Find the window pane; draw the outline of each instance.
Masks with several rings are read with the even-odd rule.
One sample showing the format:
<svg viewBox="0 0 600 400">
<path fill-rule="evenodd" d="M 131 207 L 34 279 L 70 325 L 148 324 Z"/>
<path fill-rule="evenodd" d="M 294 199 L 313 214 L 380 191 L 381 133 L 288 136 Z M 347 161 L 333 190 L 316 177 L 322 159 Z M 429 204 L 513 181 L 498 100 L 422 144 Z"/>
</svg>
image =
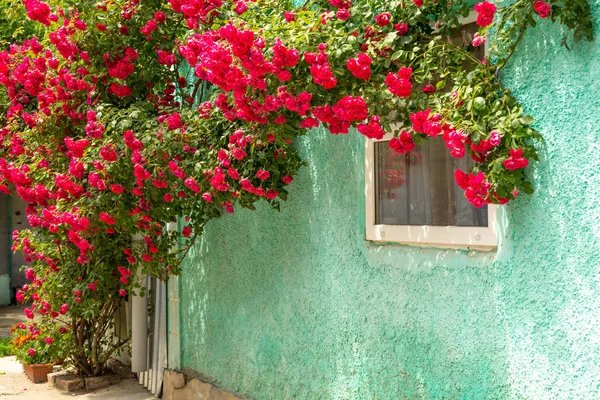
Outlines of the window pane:
<svg viewBox="0 0 600 400">
<path fill-rule="evenodd" d="M 389 148 L 387 141 L 375 143 L 376 207 L 376 224 L 393 225 L 471 226 L 488 227 L 487 207 L 478 209 L 469 204 L 464 196 L 464 191 L 457 186 L 454 179 L 454 172 L 457 168 L 467 172 L 474 163 L 468 156 L 458 160 L 451 156 L 443 141 L 439 140 L 429 140 L 417 147 L 409 154 L 401 155 Z"/>
</svg>

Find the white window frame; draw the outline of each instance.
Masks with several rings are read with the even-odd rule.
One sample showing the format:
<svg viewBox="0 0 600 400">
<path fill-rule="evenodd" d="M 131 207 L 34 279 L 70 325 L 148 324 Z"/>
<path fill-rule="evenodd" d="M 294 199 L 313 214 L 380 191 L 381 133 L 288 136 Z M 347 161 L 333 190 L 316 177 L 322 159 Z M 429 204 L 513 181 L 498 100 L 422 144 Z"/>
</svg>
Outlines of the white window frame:
<svg viewBox="0 0 600 400">
<path fill-rule="evenodd" d="M 417 225 L 388 225 L 375 223 L 375 210 L 377 199 L 375 180 L 376 167 L 375 152 L 375 144 L 384 141 L 388 141 L 395 136 L 391 133 L 380 140 L 365 140 L 365 180 L 366 240 L 376 242 L 392 242 L 409 245 L 431 247 L 452 248 L 487 251 L 496 250 L 498 243 L 497 205 L 488 205 L 488 227 L 476 227 Z M 464 24 L 474 23 L 476 14 L 472 13 L 469 17 L 460 20 Z M 396 125 L 391 127 L 394 131 L 399 130 L 400 126 Z"/>
</svg>

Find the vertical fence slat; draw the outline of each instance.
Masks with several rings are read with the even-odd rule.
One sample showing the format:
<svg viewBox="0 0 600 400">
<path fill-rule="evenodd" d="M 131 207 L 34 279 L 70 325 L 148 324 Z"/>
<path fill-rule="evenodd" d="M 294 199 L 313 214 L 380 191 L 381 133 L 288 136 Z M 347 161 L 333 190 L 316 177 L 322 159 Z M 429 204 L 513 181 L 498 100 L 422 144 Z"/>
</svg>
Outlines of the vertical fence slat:
<svg viewBox="0 0 600 400">
<path fill-rule="evenodd" d="M 155 397 L 159 397 L 162 392 L 163 374 L 167 364 L 167 285 L 164 281 L 154 278 L 149 277 L 147 285 L 148 289 L 148 304 L 152 306 L 153 311 L 149 316 L 147 325 L 149 332 L 147 343 L 147 370 L 143 372 L 138 373 L 138 382 L 149 390 Z"/>
<path fill-rule="evenodd" d="M 158 361 L 159 339 L 159 322 L 161 310 L 161 302 L 160 300 L 162 296 L 162 285 L 160 280 L 156 279 L 155 284 L 154 309 L 153 318 L 154 320 L 153 337 L 152 370 L 152 380 L 151 385 L 149 389 L 154 395 L 157 390 L 158 372 L 157 367 Z"/>
<path fill-rule="evenodd" d="M 151 376 L 148 370 L 149 368 L 149 361 L 151 357 L 152 351 L 152 346 L 151 337 L 152 336 L 148 335 L 147 349 L 147 368 L 144 374 L 145 379 L 144 381 L 144 385 L 147 389 L 149 387 L 150 383 Z M 151 288 L 152 298 L 154 295 L 154 291 L 152 287 L 153 280 L 149 275 L 148 277 L 147 285 L 150 290 Z M 147 324 L 148 329 L 152 328 L 150 316 L 149 314 Z M 150 300 L 150 305 L 152 299 L 148 295 L 147 291 L 148 300 Z"/>
<path fill-rule="evenodd" d="M 157 351 L 158 358 L 157 371 L 158 374 L 157 379 L 156 392 L 153 394 L 157 397 L 161 396 L 164 370 L 167 360 L 167 311 L 167 289 L 166 282 L 160 281 L 162 287 L 161 294 L 159 301 L 160 305 L 159 322 L 158 332 L 159 340 L 159 345 Z"/>
<path fill-rule="evenodd" d="M 138 382 L 145 387 L 156 397 L 160 397 L 162 392 L 163 374 L 166 367 L 168 354 L 167 347 L 167 283 L 158 279 L 148 277 L 147 287 L 148 305 L 153 307 L 153 312 L 149 314 L 148 318 L 147 327 L 149 331 L 147 342 L 147 370 L 138 373 Z"/>
</svg>

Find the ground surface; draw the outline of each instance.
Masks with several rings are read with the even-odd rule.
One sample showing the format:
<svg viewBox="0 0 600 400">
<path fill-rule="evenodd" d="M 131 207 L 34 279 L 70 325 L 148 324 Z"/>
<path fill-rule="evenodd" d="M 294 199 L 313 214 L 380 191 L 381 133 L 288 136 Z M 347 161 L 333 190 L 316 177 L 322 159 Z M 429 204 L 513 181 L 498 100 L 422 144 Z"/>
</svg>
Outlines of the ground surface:
<svg viewBox="0 0 600 400">
<path fill-rule="evenodd" d="M 30 381 L 23 371 L 22 366 L 16 361 L 15 357 L 2 357 L 0 361 L 0 399 L 5 400 L 54 400 L 71 398 L 75 397 L 79 399 L 118 400 L 146 400 L 155 399 L 146 389 L 134 380 L 127 380 L 108 388 L 91 391 L 82 391 L 74 393 L 61 392 L 45 383 L 35 384 Z M 25 321 L 25 317 L 23 313 L 23 307 L 0 307 L 0 337 L 10 337 L 10 328 L 17 323 Z"/>
<path fill-rule="evenodd" d="M 83 391 L 72 393 L 62 392 L 50 386 L 46 383 L 35 384 L 30 381 L 24 373 L 21 366 L 14 357 L 5 357 L 0 359 L 0 399 L 31 400 L 55 400 L 71 398 L 75 397 L 79 399 L 125 400 L 146 400 L 155 399 L 149 392 L 134 380 L 128 380 L 104 389 L 100 389 L 93 391 Z"/>
<path fill-rule="evenodd" d="M 10 328 L 14 326 L 15 324 L 26 321 L 26 318 L 23 312 L 23 307 L 19 306 L 12 306 L 8 307 L 0 307 L 0 337 L 10 337 Z"/>
</svg>

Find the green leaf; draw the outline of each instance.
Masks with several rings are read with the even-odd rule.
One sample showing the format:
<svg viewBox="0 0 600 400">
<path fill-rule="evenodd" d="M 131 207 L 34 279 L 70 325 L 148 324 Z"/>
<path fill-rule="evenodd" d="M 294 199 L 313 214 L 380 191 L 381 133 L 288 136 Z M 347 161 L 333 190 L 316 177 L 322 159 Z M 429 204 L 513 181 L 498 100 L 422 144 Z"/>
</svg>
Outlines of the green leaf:
<svg viewBox="0 0 600 400">
<path fill-rule="evenodd" d="M 478 110 L 482 110 L 485 108 L 486 104 L 485 99 L 481 97 L 476 97 L 473 102 L 473 107 Z"/>
<path fill-rule="evenodd" d="M 501 198 L 505 198 L 507 197 L 507 193 L 505 189 L 502 187 L 498 187 L 496 191 L 497 195 Z"/>
<path fill-rule="evenodd" d="M 531 182 L 524 182 L 522 186 L 521 187 L 524 193 L 530 195 L 534 193 L 534 191 L 530 183 Z"/>
<path fill-rule="evenodd" d="M 130 128 L 132 125 L 132 121 L 128 119 L 124 119 L 118 123 L 118 129 L 122 130 L 126 130 Z"/>
<path fill-rule="evenodd" d="M 391 46 L 397 37 L 397 32 L 390 32 L 385 38 L 382 44 L 384 46 Z"/>
<path fill-rule="evenodd" d="M 534 123 L 535 121 L 535 120 L 532 116 L 526 115 L 528 116 L 524 116 L 520 119 L 522 124 L 526 125 L 530 125 Z"/>
</svg>

